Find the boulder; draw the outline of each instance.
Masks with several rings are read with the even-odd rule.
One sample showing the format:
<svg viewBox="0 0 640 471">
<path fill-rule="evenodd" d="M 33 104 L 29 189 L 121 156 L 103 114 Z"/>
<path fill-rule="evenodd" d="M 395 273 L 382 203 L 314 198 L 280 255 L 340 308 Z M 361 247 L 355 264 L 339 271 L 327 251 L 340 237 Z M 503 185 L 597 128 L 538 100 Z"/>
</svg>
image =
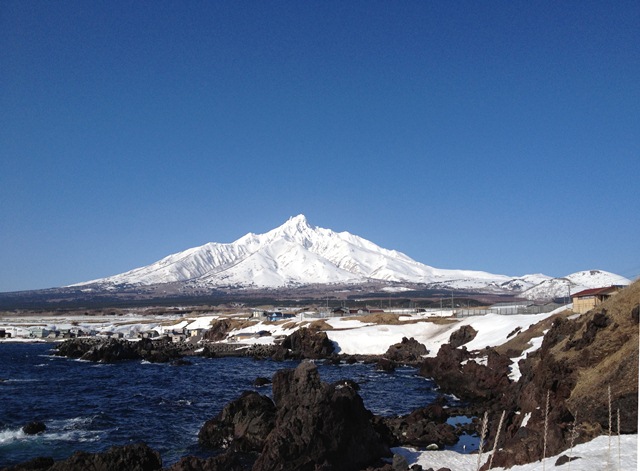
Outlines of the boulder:
<svg viewBox="0 0 640 471">
<path fill-rule="evenodd" d="M 374 463 L 382 457 L 391 456 L 390 450 L 373 427 L 373 415 L 365 408 L 359 394 L 347 384 L 331 385 L 321 382 L 316 366 L 310 362 L 303 362 L 294 370 L 281 370 L 274 374 L 273 381 L 273 395 L 277 410 L 275 427 L 266 439 L 264 447 L 254 466 L 253 471 L 277 470 L 282 471 L 329 469 L 336 471 L 346 471 L 359 470 Z"/>
<path fill-rule="evenodd" d="M 391 373 L 395 372 L 396 366 L 395 362 L 387 358 L 380 358 L 376 363 L 376 369 L 384 372 Z"/>
<path fill-rule="evenodd" d="M 421 361 L 424 355 L 428 354 L 428 350 L 424 345 L 413 338 L 408 339 L 404 336 L 401 342 L 390 346 L 387 351 L 383 356 L 388 359 L 397 363 L 406 364 L 414 364 L 419 361 Z"/>
<path fill-rule="evenodd" d="M 449 340 L 449 344 L 454 348 L 457 348 L 469 342 L 475 338 L 477 334 L 477 332 L 472 326 L 468 325 L 462 325 L 459 329 L 452 333 Z"/>
<path fill-rule="evenodd" d="M 33 421 L 26 424 L 22 427 L 22 431 L 28 435 L 35 435 L 41 433 L 45 431 L 47 427 L 43 422 L 39 421 Z"/>
<path fill-rule="evenodd" d="M 288 352 L 288 358 L 307 359 L 320 359 L 329 357 L 334 353 L 335 347 L 324 331 L 319 331 L 306 328 L 302 328 L 295 331 L 290 335 L 285 338 L 280 346 Z"/>
<path fill-rule="evenodd" d="M 260 387 L 265 386 L 271 384 L 271 379 L 264 377 L 259 377 L 254 380 L 253 385 L 255 387 Z"/>
</svg>

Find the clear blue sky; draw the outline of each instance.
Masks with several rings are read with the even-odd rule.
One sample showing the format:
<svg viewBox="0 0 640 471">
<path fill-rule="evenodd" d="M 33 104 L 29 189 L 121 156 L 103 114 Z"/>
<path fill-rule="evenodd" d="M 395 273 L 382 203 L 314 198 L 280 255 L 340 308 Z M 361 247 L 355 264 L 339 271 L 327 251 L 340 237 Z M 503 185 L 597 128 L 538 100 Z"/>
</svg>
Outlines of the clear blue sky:
<svg viewBox="0 0 640 471">
<path fill-rule="evenodd" d="M 356 234 L 437 268 L 474 269 L 509 275 L 537 273 L 559 276 L 594 267 L 634 278 L 640 273 L 640 11 L 639 1 L 268 1 L 0 1 L 0 291 L 55 287 L 119 273 L 208 242 L 231 242 L 248 232 L 262 233 L 303 212 L 313 225 Z"/>
</svg>

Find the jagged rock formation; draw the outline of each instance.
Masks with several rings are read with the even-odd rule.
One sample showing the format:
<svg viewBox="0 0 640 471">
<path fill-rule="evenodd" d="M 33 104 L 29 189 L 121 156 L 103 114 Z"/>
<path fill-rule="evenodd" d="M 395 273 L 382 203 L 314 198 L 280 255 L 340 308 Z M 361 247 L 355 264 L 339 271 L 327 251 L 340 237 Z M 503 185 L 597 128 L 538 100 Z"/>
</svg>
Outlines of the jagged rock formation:
<svg viewBox="0 0 640 471">
<path fill-rule="evenodd" d="M 198 436 L 198 441 L 202 446 L 213 449 L 230 447 L 236 451 L 250 451 L 259 452 L 264 445 L 265 439 L 274 427 L 276 415 L 276 408 L 273 402 L 267 397 L 252 391 L 246 391 L 237 399 L 226 405 L 217 417 L 207 421 L 200 430 Z"/>
<path fill-rule="evenodd" d="M 303 362 L 294 370 L 281 370 L 273 376 L 273 397 L 278 410 L 275 429 L 268 436 L 263 449 L 254 466 L 252 471 L 263 471 L 275 469 L 292 471 L 327 466 L 336 471 L 359 470 L 384 456 L 390 456 L 389 450 L 372 425 L 373 415 L 364 406 L 361 398 L 356 391 L 344 384 L 336 386 L 321 382 L 316 366 L 310 362 Z"/>
</svg>

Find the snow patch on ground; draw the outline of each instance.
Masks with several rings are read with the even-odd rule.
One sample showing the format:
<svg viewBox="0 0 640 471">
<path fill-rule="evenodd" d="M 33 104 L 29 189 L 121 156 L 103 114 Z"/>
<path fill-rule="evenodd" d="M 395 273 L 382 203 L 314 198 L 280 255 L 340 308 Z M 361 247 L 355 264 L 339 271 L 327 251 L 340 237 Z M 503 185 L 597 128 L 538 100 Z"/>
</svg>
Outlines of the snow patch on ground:
<svg viewBox="0 0 640 471">
<path fill-rule="evenodd" d="M 611 437 L 611 448 L 609 448 L 609 436 L 600 436 L 589 442 L 575 446 L 572 452 L 567 450 L 559 455 L 546 458 L 544 464 L 540 461 L 512 467 L 509 471 L 538 471 L 544 468 L 560 471 L 568 470 L 577 471 L 591 471 L 595 469 L 626 470 L 636 470 L 638 458 L 638 435 L 624 435 L 619 437 L 620 445 L 618 449 L 618 436 Z M 420 451 L 415 449 L 402 447 L 392 449 L 392 451 L 405 457 L 410 466 L 414 464 L 419 464 L 425 469 L 431 468 L 438 469 L 443 467 L 458 471 L 476 471 L 478 467 L 478 454 L 463 454 L 451 451 Z M 560 466 L 555 466 L 557 459 L 563 455 L 580 458 Z M 489 458 L 489 454 L 481 456 L 480 464 L 485 463 Z M 501 468 L 491 468 L 497 471 L 505 470 Z"/>
</svg>

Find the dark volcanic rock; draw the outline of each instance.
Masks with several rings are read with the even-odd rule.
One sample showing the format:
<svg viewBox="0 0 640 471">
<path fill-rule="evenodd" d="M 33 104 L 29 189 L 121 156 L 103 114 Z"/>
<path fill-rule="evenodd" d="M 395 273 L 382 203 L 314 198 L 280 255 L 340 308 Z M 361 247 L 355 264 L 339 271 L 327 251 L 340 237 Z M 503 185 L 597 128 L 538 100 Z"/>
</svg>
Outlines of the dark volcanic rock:
<svg viewBox="0 0 640 471">
<path fill-rule="evenodd" d="M 325 332 L 313 330 L 306 328 L 302 328 L 297 330 L 285 338 L 280 346 L 288 352 L 288 358 L 307 359 L 320 359 L 330 357 L 334 352 L 335 348 L 333 344 L 329 339 Z"/>
<path fill-rule="evenodd" d="M 271 384 L 271 380 L 269 378 L 263 377 L 259 377 L 254 380 L 253 385 L 255 387 L 260 387 Z"/>
<path fill-rule="evenodd" d="M 91 361 L 108 363 L 126 360 L 140 359 L 141 357 L 134 345 L 129 342 L 121 341 L 114 339 L 108 339 L 93 346 L 84 354 L 82 355 L 81 359 Z"/>
<path fill-rule="evenodd" d="M 179 461 L 165 471 L 250 471 L 255 459 L 255 455 L 246 454 L 235 452 L 227 452 L 216 456 L 208 458 L 201 458 L 192 456 L 184 457 Z"/>
<path fill-rule="evenodd" d="M 475 338 L 477 334 L 477 332 L 472 326 L 468 325 L 464 325 L 456 331 L 452 333 L 449 340 L 449 344 L 454 348 L 459 347 L 469 342 Z"/>
<path fill-rule="evenodd" d="M 442 389 L 466 400 L 487 400 L 503 396 L 510 384 L 509 374 L 511 361 L 506 355 L 501 355 L 493 349 L 487 348 L 481 352 L 487 356 L 486 366 L 476 362 L 465 348 L 459 349 L 454 348 L 447 344 L 443 344 L 438 352 L 437 356 L 433 358 L 426 358 L 421 365 L 420 374 L 427 377 L 433 378 Z"/>
<path fill-rule="evenodd" d="M 153 471 L 162 469 L 162 462 L 159 453 L 153 450 L 145 444 L 131 444 L 133 445 L 117 446 L 113 447 L 103 453 L 92 454 L 84 452 L 77 452 L 69 458 L 65 460 L 57 462 L 47 470 L 50 471 L 85 471 L 89 470 L 104 471 L 120 471 L 124 470 L 133 471 Z"/>
<path fill-rule="evenodd" d="M 202 446 L 210 448 L 226 448 L 230 446 L 235 450 L 244 451 L 260 451 L 263 447 L 265 438 L 271 431 L 275 424 L 276 411 L 273 402 L 267 397 L 252 391 L 246 391 L 237 399 L 227 404 L 216 418 L 211 419 L 204 424 L 198 435 L 198 441 Z"/>
<path fill-rule="evenodd" d="M 74 358 L 79 358 L 89 361 L 109 363 L 128 360 L 137 360 L 142 359 L 152 362 L 170 362 L 179 358 L 188 350 L 194 348 L 190 345 L 186 344 L 178 346 L 165 339 L 158 340 L 144 339 L 134 342 L 123 339 L 113 339 L 80 338 L 63 341 L 57 348 L 56 355 Z"/>
<path fill-rule="evenodd" d="M 373 415 L 365 408 L 359 394 L 347 385 L 331 385 L 321 382 L 316 366 L 309 362 L 303 362 L 294 370 L 281 370 L 273 376 L 273 396 L 278 410 L 275 429 L 268 436 L 261 454 L 253 467 L 253 471 L 279 470 L 284 471 L 326 469 L 337 471 L 359 470 L 373 463 L 383 456 L 390 456 L 390 450 L 375 430 L 372 423 Z"/>
<path fill-rule="evenodd" d="M 376 369 L 382 371 L 389 373 L 393 373 L 395 371 L 396 367 L 396 366 L 395 362 L 389 359 L 385 358 L 380 358 L 376 363 Z"/>
<path fill-rule="evenodd" d="M 388 359 L 397 363 L 408 364 L 414 364 L 422 359 L 422 357 L 428 353 L 427 348 L 422 344 L 413 338 L 408 339 L 403 337 L 402 341 L 389 347 L 387 351 L 383 356 Z"/>
<path fill-rule="evenodd" d="M 220 319 L 212 323 L 210 328 L 204 332 L 203 337 L 204 340 L 216 342 L 225 339 L 227 336 L 229 331 L 233 329 L 233 322 L 229 319 Z"/>
<path fill-rule="evenodd" d="M 432 405 L 416 410 L 405 416 L 399 417 L 390 417 L 381 419 L 390 431 L 393 437 L 393 441 L 392 446 L 407 446 L 424 447 L 434 444 L 438 445 L 438 448 L 443 449 L 445 445 L 454 445 L 459 440 L 452 425 L 446 423 L 448 416 L 446 410 L 439 404 L 432 404 Z"/>
<path fill-rule="evenodd" d="M 48 471 L 55 462 L 52 457 L 38 457 L 23 463 L 5 468 L 3 468 L 3 471 Z"/>
<path fill-rule="evenodd" d="M 33 435 L 41 433 L 45 431 L 46 430 L 46 426 L 43 422 L 39 421 L 32 421 L 23 426 L 22 429 L 23 432 L 28 435 Z"/>
</svg>

